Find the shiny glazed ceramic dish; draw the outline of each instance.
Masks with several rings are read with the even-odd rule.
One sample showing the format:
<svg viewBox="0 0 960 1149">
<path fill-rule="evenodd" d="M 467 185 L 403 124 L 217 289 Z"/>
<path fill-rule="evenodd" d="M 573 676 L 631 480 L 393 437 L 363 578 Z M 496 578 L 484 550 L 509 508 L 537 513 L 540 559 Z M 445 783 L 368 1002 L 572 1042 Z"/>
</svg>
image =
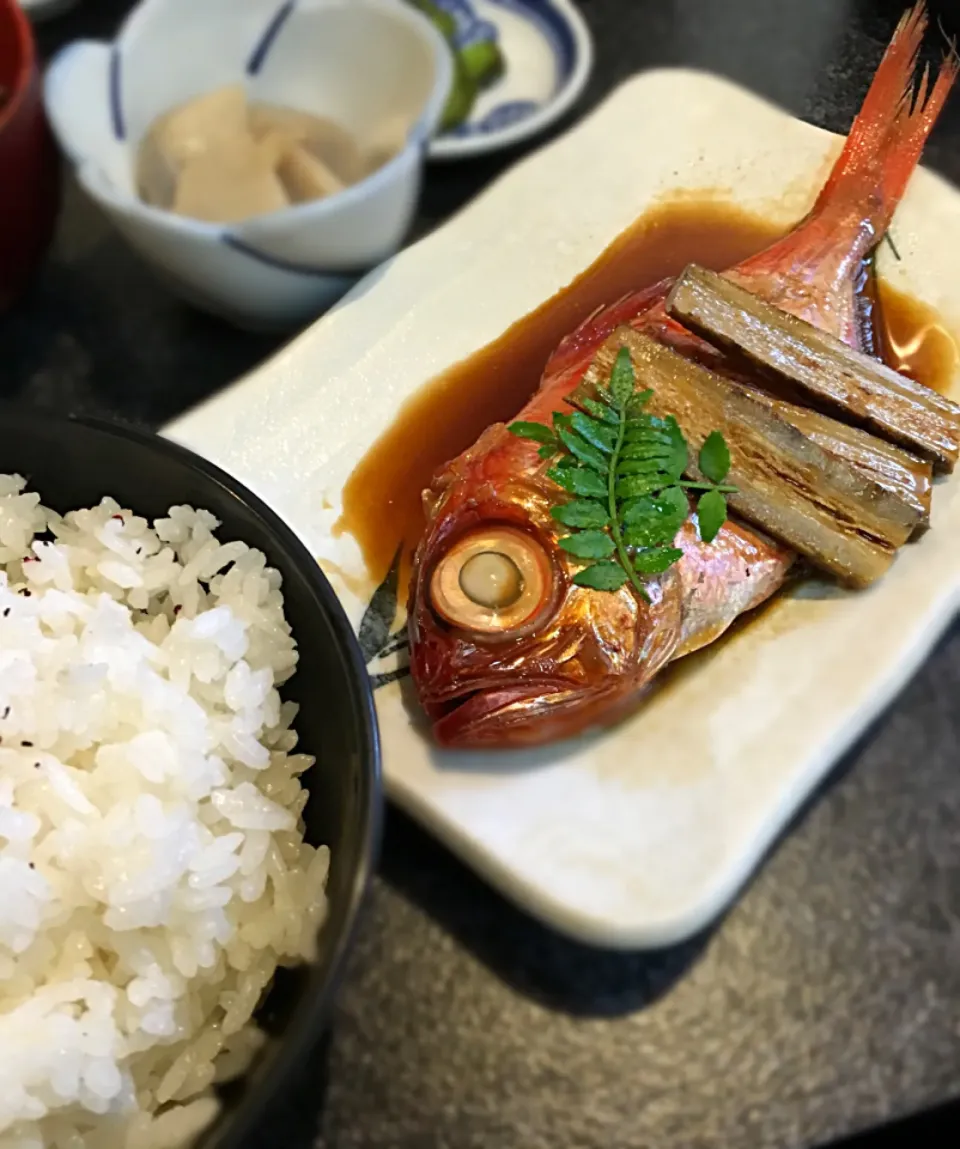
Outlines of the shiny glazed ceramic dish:
<svg viewBox="0 0 960 1149">
<path fill-rule="evenodd" d="M 640 705 L 632 717 L 608 732 L 524 753 L 442 753 L 427 741 L 388 659 L 370 659 L 370 673 L 384 673 L 377 695 L 388 793 L 509 897 L 564 933 L 622 949 L 674 943 L 703 927 L 724 909 L 796 809 L 917 667 L 960 603 L 960 481 L 955 476 L 934 491 L 933 530 L 899 556 L 891 572 L 867 593 L 845 593 L 825 582 L 798 586 Z M 259 371 L 169 427 L 166 432 L 229 469 L 269 500 L 326 566 L 356 627 L 373 592 L 352 539 L 333 536 L 344 481 L 408 396 L 429 379 L 489 342 L 573 279 L 646 209 L 677 189 L 723 190 L 735 203 L 785 229 L 805 213 L 839 147 L 839 138 L 794 119 L 728 82 L 698 73 L 671 70 L 647 73 L 625 84 L 583 124 L 512 171 L 445 227 L 401 255 Z M 953 330 L 960 328 L 960 282 L 954 254 L 960 245 L 960 195 L 938 177 L 918 171 L 893 224 L 902 262 L 881 250 L 880 271 L 897 287 L 935 307 Z M 403 628 L 400 607 L 391 630 Z"/>
</svg>

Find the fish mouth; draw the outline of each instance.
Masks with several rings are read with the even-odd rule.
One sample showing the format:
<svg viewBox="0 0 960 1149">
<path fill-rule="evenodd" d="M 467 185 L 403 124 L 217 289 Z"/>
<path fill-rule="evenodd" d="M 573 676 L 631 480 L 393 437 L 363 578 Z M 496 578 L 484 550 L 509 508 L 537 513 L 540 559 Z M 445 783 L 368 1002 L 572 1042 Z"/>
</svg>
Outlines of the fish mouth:
<svg viewBox="0 0 960 1149">
<path fill-rule="evenodd" d="M 481 683 L 466 687 L 432 704 L 429 709 L 435 739 L 442 746 L 462 748 L 489 748 L 493 746 L 514 746 L 536 744 L 550 739 L 543 727 L 554 725 L 549 722 L 541 723 L 529 721 L 535 715 L 567 709 L 582 697 L 583 691 L 560 679 L 536 679 L 514 686 Z"/>
</svg>

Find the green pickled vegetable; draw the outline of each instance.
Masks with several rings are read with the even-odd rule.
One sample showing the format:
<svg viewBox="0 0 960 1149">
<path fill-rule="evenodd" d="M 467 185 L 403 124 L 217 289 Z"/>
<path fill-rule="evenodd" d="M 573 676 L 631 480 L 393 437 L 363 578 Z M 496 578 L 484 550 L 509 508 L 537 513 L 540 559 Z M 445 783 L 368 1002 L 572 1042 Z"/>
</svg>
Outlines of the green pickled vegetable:
<svg viewBox="0 0 960 1149">
<path fill-rule="evenodd" d="M 479 88 L 485 87 L 501 77 L 504 70 L 504 59 L 498 44 L 491 40 L 478 40 L 460 49 L 459 56 L 465 70 L 471 77 Z"/>
<path fill-rule="evenodd" d="M 450 45 L 454 64 L 454 76 L 452 86 L 440 125 L 441 133 L 450 132 L 466 121 L 472 110 L 480 89 L 498 80 L 505 70 L 505 62 L 498 44 L 493 40 L 477 40 L 461 48 L 456 48 L 457 23 L 455 18 L 432 0 L 408 0 L 412 5 L 431 20 Z"/>
<path fill-rule="evenodd" d="M 478 84 L 466 70 L 459 55 L 454 54 L 454 80 L 441 121 L 440 130 L 446 132 L 453 130 L 468 118 L 477 96 Z"/>
</svg>

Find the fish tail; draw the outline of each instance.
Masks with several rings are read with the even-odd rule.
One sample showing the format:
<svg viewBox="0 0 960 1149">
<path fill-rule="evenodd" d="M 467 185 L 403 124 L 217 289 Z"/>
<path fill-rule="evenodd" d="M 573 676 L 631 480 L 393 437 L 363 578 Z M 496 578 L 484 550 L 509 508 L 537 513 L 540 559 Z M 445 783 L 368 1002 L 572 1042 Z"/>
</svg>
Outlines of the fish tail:
<svg viewBox="0 0 960 1149">
<path fill-rule="evenodd" d="M 878 68 L 866 98 L 831 173 L 814 206 L 811 216 L 845 214 L 851 205 L 862 207 L 861 220 L 878 240 L 887 229 L 898 204 L 917 165 L 930 132 L 958 75 L 958 58 L 953 44 L 940 66 L 935 82 L 931 85 L 929 67 L 917 78 L 918 56 L 928 23 L 925 1 L 921 1 L 904 14 Z"/>
<path fill-rule="evenodd" d="M 916 166 L 930 132 L 958 75 L 958 56 L 952 44 L 932 83 L 929 67 L 917 76 L 919 53 L 928 22 L 925 2 L 920 1 L 903 16 L 878 68 L 861 109 L 828 178 L 809 214 L 786 237 L 726 273 L 749 290 L 865 351 L 874 344 L 869 317 L 865 317 L 858 302 L 858 283 L 862 281 L 864 262 L 885 235 Z"/>
</svg>

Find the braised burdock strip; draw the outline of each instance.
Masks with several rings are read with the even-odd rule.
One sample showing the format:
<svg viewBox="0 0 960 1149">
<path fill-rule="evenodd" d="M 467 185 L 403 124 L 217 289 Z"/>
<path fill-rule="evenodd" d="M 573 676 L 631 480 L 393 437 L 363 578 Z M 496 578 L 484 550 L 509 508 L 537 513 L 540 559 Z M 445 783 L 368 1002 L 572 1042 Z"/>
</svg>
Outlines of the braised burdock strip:
<svg viewBox="0 0 960 1149">
<path fill-rule="evenodd" d="M 787 385 L 809 403 L 932 460 L 937 469 L 951 471 L 960 455 L 960 407 L 944 396 L 843 343 L 840 339 L 762 300 L 723 276 L 691 264 L 675 283 L 666 301 L 667 313 L 690 330 L 751 365 L 760 375 Z"/>
<path fill-rule="evenodd" d="M 912 507 L 920 517 L 916 533 L 921 533 L 930 523 L 933 470 L 930 462 L 861 429 L 840 422 L 820 412 L 779 399 L 762 390 L 743 383 L 749 394 L 830 454 L 849 464 L 867 479 L 876 483 Z"/>
<path fill-rule="evenodd" d="M 831 454 L 741 388 L 644 334 L 625 327 L 618 329 L 599 350 L 581 385 L 588 393 L 609 377 L 621 346 L 628 348 L 640 387 L 653 391 L 646 410 L 661 417 L 674 415 L 690 444 L 689 476 L 702 480 L 695 463 L 700 448 L 711 431 L 721 431 L 729 447 L 732 462 L 726 482 L 738 488 L 729 498 L 730 507 L 744 519 L 755 524 L 849 585 L 868 586 L 888 569 L 897 550 L 921 523 L 918 511 Z"/>
</svg>

